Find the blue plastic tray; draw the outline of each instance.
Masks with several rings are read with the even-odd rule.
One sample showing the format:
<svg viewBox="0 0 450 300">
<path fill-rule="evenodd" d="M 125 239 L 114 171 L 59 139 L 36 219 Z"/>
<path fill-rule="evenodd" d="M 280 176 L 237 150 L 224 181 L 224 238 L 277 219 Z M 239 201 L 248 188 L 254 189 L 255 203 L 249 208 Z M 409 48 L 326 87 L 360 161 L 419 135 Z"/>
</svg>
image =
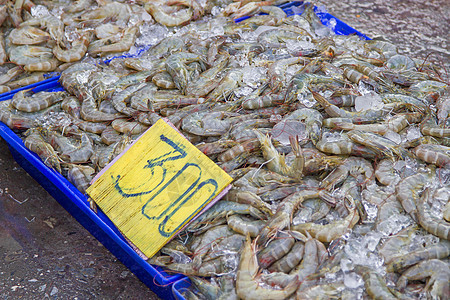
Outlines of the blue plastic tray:
<svg viewBox="0 0 450 300">
<path fill-rule="evenodd" d="M 165 272 L 159 267 L 150 265 L 136 253 L 126 241 L 123 236 L 106 215 L 99 210 L 97 214 L 90 209 L 87 201 L 87 197 L 79 191 L 65 178 L 61 174 L 46 166 L 38 156 L 26 148 L 22 140 L 9 128 L 0 121 L 0 136 L 6 141 L 11 152 L 14 158 L 19 164 L 84 227 L 95 237 L 114 255 L 154 292 L 161 298 L 166 299 L 173 299 L 172 284 L 185 276 L 180 274 L 170 275 Z M 39 85 L 34 85 L 33 92 L 46 91 L 56 91 L 63 90 L 62 86 L 54 79 L 47 80 Z M 10 93 L 1 96 L 0 101 L 11 99 L 14 93 Z M 33 88 L 29 86 L 25 88 Z"/>
<path fill-rule="evenodd" d="M 0 121 L 0 136 L 6 141 L 15 160 L 45 189 L 83 226 L 155 293 L 163 299 L 184 299 L 180 292 L 191 285 L 189 279 L 182 274 L 169 275 L 159 267 L 150 265 L 137 254 L 125 240 L 123 236 L 107 216 L 100 211 L 96 214 L 89 207 L 86 196 L 79 191 L 59 173 L 47 167 L 37 155 L 27 149 L 20 138 L 4 124 Z M 60 91 L 64 88 L 58 83 L 59 75 L 37 83 L 16 89 L 0 95 L 0 101 L 11 99 L 19 90 L 31 89 L 35 92 L 44 91 Z M 316 13 L 325 25 L 332 19 L 336 19 L 335 33 L 342 35 L 356 34 L 365 40 L 369 38 L 328 13 Z M 289 16 L 300 12 L 294 8 L 301 5 L 304 1 L 294 1 L 280 6 Z M 239 22 L 249 17 L 242 17 L 234 21 Z"/>
</svg>

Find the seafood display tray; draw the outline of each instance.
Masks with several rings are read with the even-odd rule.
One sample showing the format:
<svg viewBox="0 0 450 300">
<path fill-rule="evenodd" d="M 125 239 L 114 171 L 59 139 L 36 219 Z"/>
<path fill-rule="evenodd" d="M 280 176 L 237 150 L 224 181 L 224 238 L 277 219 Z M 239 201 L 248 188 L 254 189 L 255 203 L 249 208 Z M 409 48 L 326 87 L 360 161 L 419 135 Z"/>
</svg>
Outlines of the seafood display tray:
<svg viewBox="0 0 450 300">
<path fill-rule="evenodd" d="M 97 214 L 90 209 L 86 196 L 80 192 L 65 178 L 61 174 L 46 166 L 38 156 L 26 148 L 20 137 L 3 123 L 0 121 L 0 137 L 6 141 L 13 157 L 20 166 L 25 170 L 81 224 L 146 285 L 162 299 L 185 299 L 181 294 L 182 290 L 187 288 L 191 285 L 189 279 L 181 274 L 169 275 L 159 267 L 150 265 L 133 250 L 124 237 L 104 213 L 99 210 Z M 31 89 L 35 92 L 46 91 L 62 91 L 63 87 L 58 83 L 59 75 L 34 84 L 22 87 L 0 95 L 0 101 L 11 99 L 19 90 Z M 324 24 L 329 24 L 332 19 L 337 20 L 334 29 L 335 33 L 341 35 L 357 35 L 363 39 L 370 39 L 330 14 L 321 11 L 315 6 L 316 13 Z M 294 1 L 279 6 L 289 15 L 301 14 L 300 10 L 295 8 L 303 4 L 303 1 Z M 234 20 L 238 22 L 250 17 L 244 17 Z"/>
<path fill-rule="evenodd" d="M 124 237 L 106 215 L 99 210 L 97 214 L 90 209 L 87 197 L 80 192 L 69 181 L 56 171 L 46 166 L 43 162 L 37 155 L 26 148 L 21 138 L 8 127 L 4 123 L 0 122 L 0 136 L 6 141 L 12 155 L 18 164 L 25 170 L 81 224 L 85 228 L 97 239 L 131 271 L 145 284 L 162 299 L 173 299 L 172 284 L 185 276 L 180 274 L 170 275 L 166 273 L 159 267 L 148 264 L 144 259 L 139 256 L 127 242 Z M 44 91 L 59 91 L 64 89 L 58 82 L 56 77 L 45 81 L 40 84 L 26 87 L 31 89 L 35 92 Z M 0 101 L 11 99 L 15 93 L 7 93 L 9 94 L 0 96 Z"/>
</svg>

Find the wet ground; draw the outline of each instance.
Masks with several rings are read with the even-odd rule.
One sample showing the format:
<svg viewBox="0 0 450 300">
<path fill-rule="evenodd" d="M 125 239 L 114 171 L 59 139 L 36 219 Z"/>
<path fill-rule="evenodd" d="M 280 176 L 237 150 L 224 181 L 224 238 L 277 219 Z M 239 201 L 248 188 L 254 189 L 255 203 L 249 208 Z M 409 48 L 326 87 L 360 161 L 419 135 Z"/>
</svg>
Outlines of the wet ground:
<svg viewBox="0 0 450 300">
<path fill-rule="evenodd" d="M 0 299 L 43 299 L 159 299 L 55 201 L 49 194 L 15 163 L 4 141 L 0 139 Z M 324 5 L 330 13 L 370 37 L 383 36 L 397 44 L 401 52 L 418 58 L 429 59 L 448 69 L 450 65 L 450 56 L 448 28 L 450 12 L 450 2 L 445 0 L 429 1 L 396 0 L 392 1 L 367 1 L 349 0 L 331 1 L 316 1 L 317 6 Z"/>
</svg>

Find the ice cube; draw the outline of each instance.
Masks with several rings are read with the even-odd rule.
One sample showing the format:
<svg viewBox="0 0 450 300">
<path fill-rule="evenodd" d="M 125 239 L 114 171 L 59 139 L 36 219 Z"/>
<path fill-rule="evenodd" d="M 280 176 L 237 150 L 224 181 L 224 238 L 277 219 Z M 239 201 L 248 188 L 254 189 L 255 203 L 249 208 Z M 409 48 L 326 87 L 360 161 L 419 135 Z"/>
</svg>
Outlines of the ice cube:
<svg viewBox="0 0 450 300">
<path fill-rule="evenodd" d="M 262 78 L 266 77 L 267 69 L 263 67 L 255 67 L 247 66 L 242 69 L 243 76 L 242 81 L 249 86 L 255 88 L 261 83 L 262 79 Z"/>
<path fill-rule="evenodd" d="M 327 10 L 325 6 L 323 5 L 319 6 L 318 6 L 315 11 L 317 15 L 318 12 L 319 14 L 322 13 L 327 13 Z"/>
<path fill-rule="evenodd" d="M 353 262 L 349 259 L 345 257 L 343 258 L 342 258 L 340 263 L 341 269 L 343 272 L 347 272 L 353 270 Z"/>
<path fill-rule="evenodd" d="M 216 16 L 220 14 L 220 13 L 225 9 L 217 6 L 214 6 L 211 11 L 211 14 L 214 16 Z"/>
<path fill-rule="evenodd" d="M 392 141 L 397 144 L 400 144 L 402 141 L 400 134 L 397 133 L 393 131 L 390 130 L 384 134 L 384 137 Z"/>
<path fill-rule="evenodd" d="M 367 249 L 371 251 L 374 251 L 376 248 L 382 236 L 381 233 L 375 232 L 369 232 L 365 237 L 365 241 L 367 244 Z"/>
<path fill-rule="evenodd" d="M 239 98 L 243 96 L 247 96 L 251 94 L 253 91 L 253 89 L 252 88 L 248 86 L 244 86 L 234 90 L 234 93 L 237 98 Z"/>
<path fill-rule="evenodd" d="M 297 96 L 297 98 L 301 104 L 303 104 L 305 107 L 310 108 L 314 106 L 317 102 L 314 99 L 310 93 L 304 93 L 306 94 L 300 93 L 298 93 Z"/>
<path fill-rule="evenodd" d="M 139 27 L 141 35 L 136 39 L 136 45 L 140 46 L 153 45 L 157 44 L 159 42 L 163 39 L 168 36 L 169 30 L 164 26 L 157 24 L 152 24 L 150 25 L 146 23 L 144 23 Z"/>
<path fill-rule="evenodd" d="M 375 92 L 372 91 L 364 95 L 356 97 L 355 102 L 355 107 L 356 111 L 360 111 L 372 109 L 373 110 L 377 110 L 381 109 L 384 105 L 380 96 Z"/>
<path fill-rule="evenodd" d="M 407 130 L 406 138 L 409 142 L 410 141 L 414 140 L 423 136 L 421 133 L 419 128 L 415 126 L 410 126 Z"/>
<path fill-rule="evenodd" d="M 331 19 L 327 21 L 326 26 L 332 30 L 334 31 L 337 24 L 337 20 L 335 18 L 331 18 Z"/>
<path fill-rule="evenodd" d="M 286 145 L 290 145 L 289 138 L 291 136 L 298 136 L 300 140 L 306 139 L 306 128 L 305 124 L 299 121 L 286 119 L 288 120 L 283 120 L 279 122 L 275 125 L 271 131 L 273 138 L 281 143 L 281 144 Z"/>
<path fill-rule="evenodd" d="M 35 17 L 40 17 L 49 16 L 50 14 L 47 8 L 48 7 L 46 7 L 42 5 L 36 5 L 32 7 L 30 11 L 32 16 Z"/>
<path fill-rule="evenodd" d="M 354 272 L 350 272 L 348 273 L 344 273 L 344 285 L 349 288 L 351 289 L 355 289 L 361 287 L 364 283 L 364 282 L 360 275 L 359 275 Z"/>
</svg>

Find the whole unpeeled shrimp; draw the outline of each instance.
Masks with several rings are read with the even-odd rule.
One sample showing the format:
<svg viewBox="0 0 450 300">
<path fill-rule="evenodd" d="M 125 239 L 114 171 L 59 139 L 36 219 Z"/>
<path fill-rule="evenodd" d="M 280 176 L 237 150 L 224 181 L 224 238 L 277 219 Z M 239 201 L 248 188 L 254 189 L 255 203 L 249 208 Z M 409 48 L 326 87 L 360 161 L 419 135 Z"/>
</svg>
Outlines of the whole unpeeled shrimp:
<svg viewBox="0 0 450 300">
<path fill-rule="evenodd" d="M 387 286 L 384 278 L 379 274 L 375 271 L 366 266 L 358 265 L 354 267 L 356 272 L 363 277 L 365 287 L 368 295 L 373 299 L 385 299 L 394 300 L 398 298 L 391 292 Z"/>
<path fill-rule="evenodd" d="M 30 72 L 38 71 L 43 72 L 48 72 L 53 71 L 62 63 L 58 60 L 53 58 L 48 60 L 36 62 L 35 63 L 25 64 L 23 68 L 24 68 L 25 71 Z"/>
<path fill-rule="evenodd" d="M 419 193 L 426 184 L 428 180 L 428 176 L 423 173 L 417 173 L 403 179 L 397 184 L 396 188 L 396 192 L 397 198 L 406 212 L 418 223 L 418 214 L 416 204 L 419 198 Z"/>
<path fill-rule="evenodd" d="M 421 124 L 421 130 L 422 134 L 437 137 L 450 137 L 450 128 L 446 128 L 444 123 L 444 126 L 438 126 L 437 121 L 434 116 L 430 115 L 428 115 Z"/>
<path fill-rule="evenodd" d="M 383 123 L 369 124 L 355 124 L 351 122 L 334 122 L 334 129 L 352 130 L 354 129 L 364 131 L 369 131 L 378 134 L 383 135 L 390 131 L 399 132 L 408 126 L 412 123 L 416 123 L 422 120 L 422 114 L 418 112 L 411 113 L 398 114 L 389 119 Z"/>
<path fill-rule="evenodd" d="M 393 161 L 390 159 L 383 159 L 377 164 L 375 172 L 375 176 L 381 184 L 386 185 L 396 185 L 401 179 L 400 175 L 395 172 L 394 165 L 395 161 Z"/>
<path fill-rule="evenodd" d="M 89 45 L 90 41 L 89 37 L 83 36 L 81 38 L 73 41 L 70 49 L 63 50 L 58 44 L 53 48 L 53 53 L 57 59 L 63 62 L 73 62 L 78 61 L 86 54 L 88 45 Z"/>
<path fill-rule="evenodd" d="M 186 88 L 186 94 L 195 97 L 202 97 L 206 95 L 216 87 L 219 85 L 220 79 L 216 78 L 219 73 L 225 68 L 228 63 L 229 55 L 225 55 L 227 56 L 222 56 L 216 61 L 215 65 L 207 70 L 200 74 L 197 80 L 189 82 Z"/>
<path fill-rule="evenodd" d="M 167 13 L 164 9 L 164 5 L 161 5 L 161 3 L 155 3 L 147 2 L 144 7 L 147 12 L 150 13 L 157 22 L 163 25 L 171 27 L 172 26 L 177 26 L 185 24 L 190 21 L 193 17 L 193 10 L 190 8 L 183 9 L 174 14 Z"/>
<path fill-rule="evenodd" d="M 295 239 L 289 234 L 284 232 L 279 232 L 276 237 L 272 240 L 266 245 L 264 247 L 257 255 L 258 261 L 260 267 L 266 269 L 275 262 L 279 260 L 289 252 L 295 243 Z"/>
<path fill-rule="evenodd" d="M 128 51 L 134 44 L 137 37 L 137 33 L 139 32 L 139 27 L 137 26 L 126 28 L 121 39 L 117 42 L 109 45 L 105 45 L 89 50 L 89 53 L 94 55 L 99 53 L 104 54 L 112 52 L 117 52 Z"/>
<path fill-rule="evenodd" d="M 397 282 L 397 287 L 401 290 L 405 289 L 407 285 L 409 280 L 419 280 L 424 279 L 430 277 L 426 286 L 425 285 L 425 289 L 429 289 L 431 286 L 430 294 L 433 299 L 450 299 L 450 294 L 449 285 L 450 275 L 449 266 L 447 262 L 436 259 L 432 259 L 423 261 L 404 272 Z"/>
<path fill-rule="evenodd" d="M 339 117 L 352 119 L 354 123 L 371 123 L 377 121 L 382 121 L 388 113 L 389 113 L 396 107 L 391 105 L 386 104 L 385 107 L 379 110 L 367 109 L 369 110 L 363 110 L 359 112 L 352 112 L 342 109 L 337 106 L 332 104 L 326 100 L 323 96 L 318 93 L 313 91 L 312 94 L 314 98 L 324 109 L 329 116 L 334 117 Z"/>
<path fill-rule="evenodd" d="M 388 272 L 400 272 L 406 268 L 414 265 L 422 261 L 432 259 L 444 259 L 450 255 L 450 241 L 442 240 L 438 243 L 430 246 L 423 249 L 417 250 L 395 258 L 395 260 L 392 260 L 386 267 Z"/>
<path fill-rule="evenodd" d="M 304 164 L 304 159 L 302 151 L 297 139 L 291 136 L 289 138 L 293 152 L 294 152 L 295 158 L 291 166 L 289 168 L 286 164 L 284 155 L 280 155 L 273 145 L 270 138 L 264 135 L 258 130 L 254 129 L 253 131 L 257 136 L 260 142 L 264 157 L 267 161 L 267 168 L 270 170 L 283 175 L 298 179 L 302 178 L 303 174 L 302 175 Z"/>
<path fill-rule="evenodd" d="M 3 36 L 3 34 L 0 34 L 0 65 L 2 65 L 6 62 L 7 58 L 7 54 L 5 48 L 5 42 Z"/>
<path fill-rule="evenodd" d="M 8 37 L 11 43 L 18 45 L 26 45 L 39 44 L 46 41 L 50 39 L 50 35 L 46 32 L 34 27 L 30 26 L 24 26 L 19 28 L 12 30 Z"/>
<path fill-rule="evenodd" d="M 62 101 L 67 94 L 66 92 L 41 92 L 32 94 L 29 96 L 30 93 L 29 90 L 23 90 L 16 93 L 13 97 L 11 104 L 19 110 L 26 112 L 35 112 L 51 106 L 56 103 Z"/>
<path fill-rule="evenodd" d="M 271 289 L 260 286 L 258 282 L 258 278 L 257 274 L 259 269 L 258 262 L 256 255 L 256 245 L 251 243 L 251 239 L 248 235 L 247 238 L 242 249 L 239 266 L 236 277 L 236 291 L 238 296 L 243 299 L 254 299 L 258 300 L 263 299 L 285 299 L 295 292 L 297 288 L 297 277 L 294 278 L 287 286 L 282 289 Z"/>
<path fill-rule="evenodd" d="M 319 197 L 328 203 L 333 204 L 334 200 L 331 195 L 327 192 L 322 190 L 314 189 L 309 190 L 305 189 L 295 193 L 285 198 L 280 204 L 277 208 L 276 213 L 269 219 L 266 227 L 264 227 L 260 234 L 260 239 L 257 241 L 262 244 L 263 244 L 273 237 L 277 232 L 284 229 L 289 226 L 292 222 L 292 217 L 295 212 L 304 200 L 309 199 L 315 198 L 319 198 Z"/>
<path fill-rule="evenodd" d="M 30 129 L 25 133 L 26 137 L 24 143 L 26 147 L 37 154 L 43 161 L 48 167 L 52 168 L 61 173 L 60 159 L 55 151 L 52 146 L 45 141 L 38 129 Z"/>
<path fill-rule="evenodd" d="M 366 132 L 359 130 L 350 130 L 347 134 L 350 139 L 354 142 L 365 146 L 382 155 L 390 157 L 394 157 L 396 155 L 402 158 L 407 156 L 411 157 L 412 155 L 409 151 L 402 147 L 402 145 L 397 144 L 389 139 L 371 132 Z"/>
<path fill-rule="evenodd" d="M 324 179 L 322 181 L 320 185 L 321 188 L 329 189 L 340 183 L 346 179 L 348 175 L 355 176 L 353 177 L 363 176 L 362 182 L 365 183 L 370 180 L 373 180 L 374 171 L 371 163 L 363 158 L 353 157 L 349 157 L 339 166 L 334 170 Z"/>
<path fill-rule="evenodd" d="M 23 68 L 19 67 L 21 66 L 17 66 L 10 69 L 5 73 L 1 75 L 0 76 L 0 85 L 6 84 L 7 83 L 14 78 L 19 75 L 23 73 Z"/>
<path fill-rule="evenodd" d="M 442 145 L 432 144 L 423 144 L 418 146 L 413 150 L 417 157 L 424 161 L 428 163 L 433 164 L 439 167 L 444 167 L 450 166 L 450 148 Z"/>
<path fill-rule="evenodd" d="M 450 240 L 450 223 L 444 220 L 436 218 L 430 213 L 430 209 L 426 207 L 425 203 L 429 202 L 431 195 L 430 189 L 428 187 L 423 193 L 422 197 L 416 200 L 417 209 L 418 223 L 426 230 L 430 233 L 439 237 L 443 239 Z"/>
<path fill-rule="evenodd" d="M 47 15 L 49 16 L 37 17 L 33 18 L 23 22 L 20 25 L 20 27 L 29 26 L 40 26 L 47 29 L 52 39 L 58 42 L 58 43 L 61 42 L 64 35 L 64 24 L 61 20 L 56 17 L 52 15 Z"/>
<path fill-rule="evenodd" d="M 343 235 L 353 228 L 353 227 L 359 220 L 359 215 L 358 210 L 354 209 L 349 212 L 348 216 L 341 220 L 330 223 L 331 224 L 324 225 L 313 223 L 303 223 L 290 227 L 294 230 L 300 231 L 302 233 L 308 232 L 313 237 L 324 243 L 328 243 L 335 239 L 336 239 Z"/>
</svg>

